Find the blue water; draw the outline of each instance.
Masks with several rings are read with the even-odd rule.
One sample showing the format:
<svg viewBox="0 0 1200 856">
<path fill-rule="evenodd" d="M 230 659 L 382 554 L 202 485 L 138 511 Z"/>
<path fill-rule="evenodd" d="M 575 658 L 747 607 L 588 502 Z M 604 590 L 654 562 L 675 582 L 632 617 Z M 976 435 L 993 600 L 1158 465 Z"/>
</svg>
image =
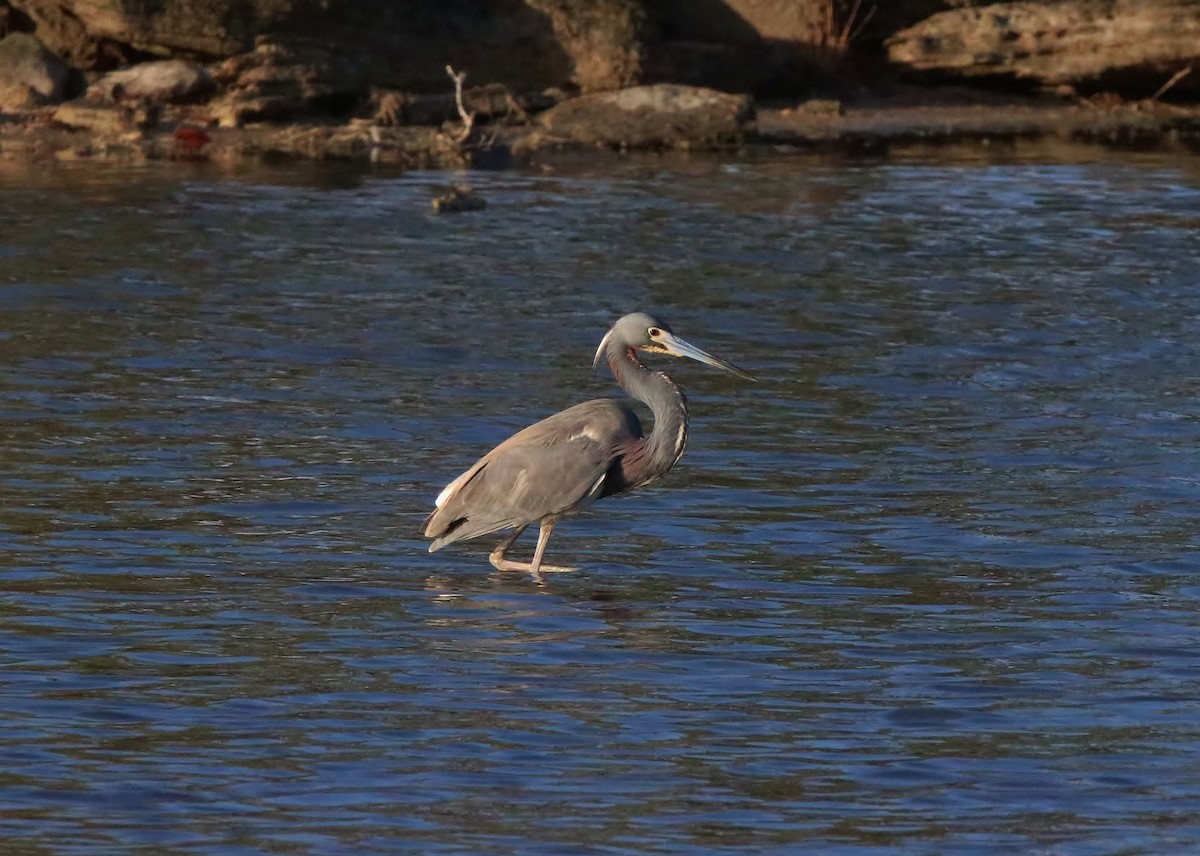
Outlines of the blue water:
<svg viewBox="0 0 1200 856">
<path fill-rule="evenodd" d="M 4 176 L 0 220 L 0 834 L 14 853 L 459 853 L 1184 854 L 1200 851 L 1200 593 L 1196 516 L 1200 493 L 1200 409 L 1195 392 L 1200 332 L 1200 159 L 1080 150 L 1068 156 L 995 155 L 989 160 L 638 160 L 554 170 L 469 175 L 489 209 L 458 217 L 433 215 L 428 200 L 460 176 L 281 167 L 230 175 L 173 168 L 60 167 Z M 542 586 L 486 563 L 495 537 L 428 555 L 419 526 L 439 488 L 510 432 L 581 399 L 620 393 L 589 361 L 608 324 L 634 308 L 657 312 L 686 338 L 757 373 L 756 385 L 691 364 L 667 365 L 690 399 L 693 431 L 684 460 L 664 482 L 558 526 L 547 559 L 581 567 Z"/>
</svg>

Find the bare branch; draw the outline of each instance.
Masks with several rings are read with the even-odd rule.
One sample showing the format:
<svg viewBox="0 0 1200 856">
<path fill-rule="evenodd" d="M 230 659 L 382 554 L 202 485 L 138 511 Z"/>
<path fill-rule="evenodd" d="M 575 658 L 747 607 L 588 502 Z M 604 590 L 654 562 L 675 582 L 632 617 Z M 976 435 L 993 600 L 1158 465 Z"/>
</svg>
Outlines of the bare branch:
<svg viewBox="0 0 1200 856">
<path fill-rule="evenodd" d="M 851 43 L 857 39 L 876 14 L 878 7 L 873 3 L 864 9 L 864 0 L 822 0 L 818 7 L 815 31 L 811 46 L 811 56 L 821 67 L 832 68 L 845 59 Z"/>
<path fill-rule="evenodd" d="M 1156 101 L 1171 88 L 1182 79 L 1188 75 L 1194 69 L 1190 64 L 1177 72 L 1152 95 L 1149 100 L 1152 102 Z"/>
<path fill-rule="evenodd" d="M 455 89 L 455 101 L 457 109 L 463 123 L 463 128 L 456 140 L 459 144 L 465 142 L 471 134 L 476 117 L 475 113 L 466 110 L 463 98 L 463 85 L 467 75 L 465 71 L 456 73 L 451 66 L 447 64 L 446 71 L 454 83 Z"/>
</svg>

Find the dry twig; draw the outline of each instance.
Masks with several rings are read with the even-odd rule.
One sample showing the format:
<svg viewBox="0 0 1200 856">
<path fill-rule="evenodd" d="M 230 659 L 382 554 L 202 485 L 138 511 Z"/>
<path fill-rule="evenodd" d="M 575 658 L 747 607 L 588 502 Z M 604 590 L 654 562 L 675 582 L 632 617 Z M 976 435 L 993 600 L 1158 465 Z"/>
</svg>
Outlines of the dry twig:
<svg viewBox="0 0 1200 856">
<path fill-rule="evenodd" d="M 466 141 L 472 132 L 475 120 L 475 113 L 467 111 L 463 99 L 463 85 L 467 75 L 465 71 L 456 73 L 451 66 L 447 64 L 446 71 L 454 83 L 455 89 L 455 103 L 463 124 L 463 128 L 455 141 L 461 144 Z"/>
<path fill-rule="evenodd" d="M 817 64 L 826 69 L 832 69 L 846 57 L 850 45 L 861 33 L 874 16 L 878 7 L 873 4 L 864 11 L 863 0 L 823 0 L 819 7 L 817 26 L 814 39 L 810 47 L 810 55 Z"/>
<path fill-rule="evenodd" d="M 1155 102 L 1171 88 L 1190 73 L 1194 69 L 1190 64 L 1177 72 L 1158 89 L 1149 99 L 1150 102 Z"/>
</svg>

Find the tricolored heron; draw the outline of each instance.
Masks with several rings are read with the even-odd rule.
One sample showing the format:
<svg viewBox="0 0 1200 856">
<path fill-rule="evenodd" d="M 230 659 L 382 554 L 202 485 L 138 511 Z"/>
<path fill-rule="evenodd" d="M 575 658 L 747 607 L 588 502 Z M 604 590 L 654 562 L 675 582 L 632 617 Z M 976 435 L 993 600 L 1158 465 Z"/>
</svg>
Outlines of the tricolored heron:
<svg viewBox="0 0 1200 856">
<path fill-rule="evenodd" d="M 442 490 L 424 527 L 424 536 L 433 538 L 430 553 L 456 541 L 471 539 L 505 529 L 513 529 L 488 556 L 496 569 L 529 571 L 540 584 L 540 571 L 565 571 L 574 569 L 542 564 L 547 542 L 559 518 L 585 509 L 598 499 L 644 486 L 667 473 L 682 456 L 687 438 L 688 416 L 684 395 L 665 372 L 649 370 L 639 359 L 639 352 L 691 358 L 753 381 L 753 376 L 675 336 L 667 325 L 644 313 L 632 313 L 620 318 L 601 340 L 592 367 L 606 361 L 621 388 L 651 408 L 655 424 L 649 435 L 644 435 L 636 412 L 624 402 L 604 398 L 580 403 L 523 429 L 490 451 Z M 507 551 L 524 530 L 535 521 L 541 527 L 532 562 L 520 562 L 504 558 Z"/>
</svg>

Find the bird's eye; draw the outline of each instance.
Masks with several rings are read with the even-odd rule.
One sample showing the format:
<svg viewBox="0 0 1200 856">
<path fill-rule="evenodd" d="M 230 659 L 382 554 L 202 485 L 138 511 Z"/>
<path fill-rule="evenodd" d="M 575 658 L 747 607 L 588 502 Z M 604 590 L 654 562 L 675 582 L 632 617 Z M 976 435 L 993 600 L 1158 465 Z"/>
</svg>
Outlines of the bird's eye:
<svg viewBox="0 0 1200 856">
<path fill-rule="evenodd" d="M 661 330 L 655 327 L 651 327 L 648 331 L 649 336 L 652 338 L 658 338 L 661 334 Z"/>
</svg>

